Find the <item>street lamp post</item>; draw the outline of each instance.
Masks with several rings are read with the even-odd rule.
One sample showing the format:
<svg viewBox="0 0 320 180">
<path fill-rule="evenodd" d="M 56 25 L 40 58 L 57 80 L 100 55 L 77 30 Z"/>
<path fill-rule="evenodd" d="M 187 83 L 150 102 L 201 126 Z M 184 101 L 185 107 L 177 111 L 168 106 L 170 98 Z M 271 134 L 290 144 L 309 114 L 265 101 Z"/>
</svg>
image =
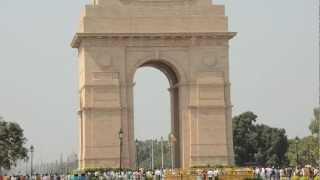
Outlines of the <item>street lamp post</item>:
<svg viewBox="0 0 320 180">
<path fill-rule="evenodd" d="M 120 128 L 118 135 L 119 135 L 120 145 L 120 174 L 122 171 L 122 153 L 123 139 L 123 133 L 124 135 L 122 128 Z"/>
<path fill-rule="evenodd" d="M 295 139 L 295 144 L 296 158 L 296 163 L 298 167 L 299 161 L 298 148 L 298 144 L 299 140 L 297 136 Z"/>
<path fill-rule="evenodd" d="M 33 174 L 33 159 L 34 147 L 32 144 L 30 147 L 30 154 L 31 152 L 30 157 L 30 166 L 31 164 L 30 171 L 30 175 L 32 178 Z"/>
<path fill-rule="evenodd" d="M 136 159 L 137 167 L 136 167 L 139 171 L 139 141 L 136 139 L 135 143 L 136 141 Z"/>
</svg>

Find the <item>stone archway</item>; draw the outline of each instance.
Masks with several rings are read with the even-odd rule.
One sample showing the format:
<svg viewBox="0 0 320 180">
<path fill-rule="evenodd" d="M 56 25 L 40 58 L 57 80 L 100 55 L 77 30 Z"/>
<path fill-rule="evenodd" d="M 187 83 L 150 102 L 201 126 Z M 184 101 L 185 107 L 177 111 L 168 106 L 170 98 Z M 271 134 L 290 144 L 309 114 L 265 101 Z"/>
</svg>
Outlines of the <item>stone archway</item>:
<svg viewBox="0 0 320 180">
<path fill-rule="evenodd" d="M 81 22 L 80 30 L 75 36 L 71 45 L 79 50 L 80 98 L 80 168 L 115 168 L 120 166 L 120 150 L 118 132 L 121 127 L 124 131 L 124 139 L 122 155 L 122 164 L 126 167 L 131 168 L 135 167 L 135 157 L 133 110 L 133 79 L 135 71 L 142 66 L 153 66 L 166 74 L 171 84 L 171 90 L 173 114 L 173 129 L 177 136 L 179 145 L 175 152 L 176 166 L 183 168 L 204 165 L 226 165 L 233 164 L 233 152 L 230 91 L 228 54 L 229 48 L 229 40 L 236 35 L 228 31 L 227 20 L 224 14 L 224 7 L 220 5 L 212 5 L 210 0 L 96 0 L 90 5 L 86 6 Z"/>
<path fill-rule="evenodd" d="M 171 133 L 175 138 L 175 142 L 172 146 L 173 154 L 173 167 L 178 169 L 181 165 L 180 164 L 180 157 L 181 159 L 180 150 L 180 132 L 179 103 L 180 105 L 179 98 L 179 90 L 178 85 L 182 76 L 179 74 L 179 70 L 172 64 L 165 60 L 149 60 L 140 62 L 139 63 L 136 67 L 140 68 L 141 67 L 152 67 L 159 70 L 160 71 L 166 76 L 170 86 L 168 90 L 170 94 L 171 122 Z"/>
</svg>

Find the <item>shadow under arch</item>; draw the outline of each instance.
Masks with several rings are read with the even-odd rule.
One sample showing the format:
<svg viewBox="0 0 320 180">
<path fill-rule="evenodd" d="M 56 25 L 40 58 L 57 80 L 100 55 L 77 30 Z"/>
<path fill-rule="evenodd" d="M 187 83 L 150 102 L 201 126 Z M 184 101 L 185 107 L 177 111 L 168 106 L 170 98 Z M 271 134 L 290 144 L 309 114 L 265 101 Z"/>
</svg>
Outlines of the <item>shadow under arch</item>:
<svg viewBox="0 0 320 180">
<path fill-rule="evenodd" d="M 164 73 L 168 80 L 170 85 L 170 88 L 168 89 L 170 93 L 171 115 L 171 132 L 174 136 L 176 140 L 172 147 L 173 151 L 173 168 L 180 168 L 181 166 L 181 160 L 180 129 L 180 125 L 179 98 L 179 87 L 177 86 L 181 81 L 181 77 L 177 69 L 174 65 L 167 61 L 163 60 L 148 60 L 138 65 L 135 71 L 136 72 L 139 68 L 144 67 L 151 67 L 157 69 L 163 73 Z"/>
<path fill-rule="evenodd" d="M 173 68 L 173 65 L 168 62 L 167 62 L 163 60 L 152 60 L 148 61 L 139 66 L 140 67 L 152 67 L 157 69 L 164 73 L 168 80 L 170 84 L 170 88 L 172 88 L 176 86 L 180 81 L 180 76 L 175 68 Z"/>
</svg>

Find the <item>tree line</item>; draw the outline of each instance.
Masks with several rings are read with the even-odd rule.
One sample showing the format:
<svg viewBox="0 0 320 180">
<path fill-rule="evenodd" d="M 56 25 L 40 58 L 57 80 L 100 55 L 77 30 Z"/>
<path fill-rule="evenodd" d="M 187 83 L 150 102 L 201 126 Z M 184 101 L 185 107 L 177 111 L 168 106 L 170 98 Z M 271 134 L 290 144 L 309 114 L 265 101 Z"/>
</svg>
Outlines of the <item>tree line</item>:
<svg viewBox="0 0 320 180">
<path fill-rule="evenodd" d="M 272 127 L 264 124 L 258 123 L 258 116 L 252 112 L 245 112 L 237 116 L 233 117 L 233 135 L 235 158 L 235 162 L 237 166 L 249 166 L 253 165 L 268 166 L 285 166 L 310 165 L 316 166 L 319 162 L 320 152 L 319 135 L 320 117 L 320 108 L 314 109 L 314 116 L 309 126 L 310 135 L 302 138 L 288 138 L 284 129 Z M 17 165 L 18 160 L 28 160 L 28 149 L 26 145 L 27 140 L 24 136 L 23 130 L 19 124 L 5 121 L 0 116 L 0 175 L 3 170 L 8 170 Z M 153 168 L 162 168 L 162 159 L 164 168 L 171 168 L 171 154 L 170 143 L 166 140 L 144 140 L 142 141 L 136 140 L 137 154 L 136 161 L 138 166 L 148 169 Z M 152 158 L 152 150 L 153 152 L 153 161 Z"/>
<path fill-rule="evenodd" d="M 233 135 L 235 158 L 235 162 L 237 166 L 273 166 L 282 167 L 286 166 L 309 165 L 318 166 L 320 154 L 319 133 L 319 127 L 320 123 L 319 116 L 320 112 L 318 108 L 314 110 L 314 117 L 309 125 L 310 135 L 302 138 L 297 138 L 289 139 L 286 133 L 285 129 L 271 127 L 267 125 L 258 123 L 258 116 L 252 112 L 245 112 L 237 116 L 233 117 Z M 150 168 L 151 166 L 151 154 L 152 140 L 146 140 L 144 141 L 138 141 L 138 151 L 137 156 L 139 167 Z M 161 141 L 155 139 L 154 144 L 154 167 L 157 168 L 161 167 Z M 168 141 L 163 141 L 164 151 L 165 167 L 171 167 L 170 160 L 171 160 L 170 151 L 170 146 Z"/>
</svg>

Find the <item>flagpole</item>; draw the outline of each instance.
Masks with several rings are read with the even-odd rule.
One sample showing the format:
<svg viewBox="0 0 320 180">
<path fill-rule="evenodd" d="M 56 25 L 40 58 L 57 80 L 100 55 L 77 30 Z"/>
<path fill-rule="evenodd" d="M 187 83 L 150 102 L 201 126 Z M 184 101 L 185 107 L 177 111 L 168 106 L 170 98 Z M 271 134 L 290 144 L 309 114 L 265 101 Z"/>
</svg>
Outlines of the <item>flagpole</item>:
<svg viewBox="0 0 320 180">
<path fill-rule="evenodd" d="M 163 145 L 163 138 L 161 135 L 161 169 L 164 169 L 164 158 Z"/>
<path fill-rule="evenodd" d="M 154 170 L 154 143 L 153 145 L 154 141 L 153 143 L 154 140 L 152 139 L 151 153 L 151 169 Z"/>
</svg>

